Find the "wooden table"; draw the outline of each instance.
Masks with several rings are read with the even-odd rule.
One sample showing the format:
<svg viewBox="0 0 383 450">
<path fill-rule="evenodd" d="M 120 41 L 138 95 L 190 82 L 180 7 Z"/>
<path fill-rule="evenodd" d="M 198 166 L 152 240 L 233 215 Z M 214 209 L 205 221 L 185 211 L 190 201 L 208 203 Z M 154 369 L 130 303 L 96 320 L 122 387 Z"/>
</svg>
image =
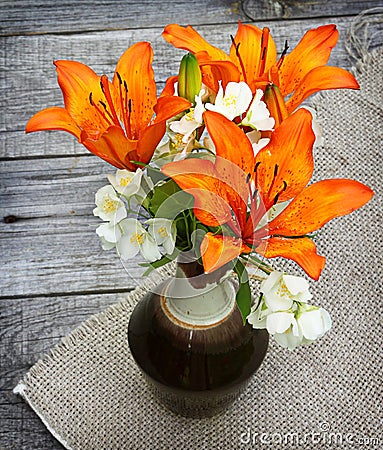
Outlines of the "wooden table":
<svg viewBox="0 0 383 450">
<path fill-rule="evenodd" d="M 340 32 L 340 42 L 334 51 L 331 60 L 334 65 L 349 68 L 351 64 L 343 45 L 351 21 L 363 10 L 383 5 L 382 0 L 318 0 L 314 2 L 282 0 L 250 0 L 241 2 L 228 0 L 178 0 L 164 2 L 119 0 L 71 0 L 55 1 L 1 0 L 1 83 L 2 114 L 0 135 L 1 143 L 0 163 L 1 167 L 1 256 L 0 345 L 1 362 L 0 407 L 0 449 L 57 449 L 62 448 L 46 429 L 40 420 L 12 389 L 31 366 L 64 336 L 91 315 L 120 300 L 140 282 L 142 271 L 133 260 L 124 268 L 114 251 L 104 253 L 94 231 L 100 221 L 92 215 L 95 191 L 106 183 L 105 175 L 114 169 L 90 154 L 70 136 L 62 132 L 47 132 L 25 135 L 24 126 L 32 114 L 45 107 L 63 104 L 52 61 L 56 59 L 74 59 L 90 65 L 97 73 L 111 75 L 118 58 L 127 47 L 139 40 L 151 40 L 155 51 L 154 66 L 160 89 L 168 75 L 176 73 L 182 52 L 165 43 L 161 36 L 162 27 L 171 22 L 194 25 L 212 44 L 228 49 L 231 34 L 235 33 L 238 20 L 269 27 L 281 51 L 286 38 L 292 48 L 307 29 L 326 23 L 336 23 Z M 372 46 L 382 45 L 378 40 Z"/>
</svg>

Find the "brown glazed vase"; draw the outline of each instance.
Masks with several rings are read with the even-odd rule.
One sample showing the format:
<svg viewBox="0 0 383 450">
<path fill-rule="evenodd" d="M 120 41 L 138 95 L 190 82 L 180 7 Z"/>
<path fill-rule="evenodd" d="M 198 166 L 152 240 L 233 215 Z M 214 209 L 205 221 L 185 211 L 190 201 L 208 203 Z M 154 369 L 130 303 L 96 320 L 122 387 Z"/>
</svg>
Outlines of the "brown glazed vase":
<svg viewBox="0 0 383 450">
<path fill-rule="evenodd" d="M 154 292 L 150 292 L 137 304 L 130 319 L 128 333 L 130 349 L 135 360 L 145 376 L 157 399 L 169 409 L 183 416 L 199 418 L 212 416 L 224 412 L 243 391 L 264 359 L 268 345 L 268 334 L 266 330 L 255 330 L 249 324 L 243 325 L 241 315 L 235 303 L 235 288 L 231 279 L 224 275 L 225 269 L 208 275 L 203 274 L 202 266 L 188 257 L 184 256 L 178 260 L 176 276 L 162 283 Z"/>
</svg>

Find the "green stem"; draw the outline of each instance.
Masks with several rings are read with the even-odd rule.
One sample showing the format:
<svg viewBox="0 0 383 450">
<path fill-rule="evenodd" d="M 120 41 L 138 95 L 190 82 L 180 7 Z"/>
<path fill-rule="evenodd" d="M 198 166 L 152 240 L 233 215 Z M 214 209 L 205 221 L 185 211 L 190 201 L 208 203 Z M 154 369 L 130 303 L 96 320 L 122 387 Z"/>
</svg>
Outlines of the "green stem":
<svg viewBox="0 0 383 450">
<path fill-rule="evenodd" d="M 268 265 L 256 257 L 251 255 L 241 255 L 242 258 L 248 262 L 249 262 L 256 266 L 261 270 L 267 274 L 269 275 L 271 273 L 275 270 L 274 268 Z"/>
<path fill-rule="evenodd" d="M 188 220 L 187 215 L 184 214 L 186 213 L 183 213 L 184 221 L 185 222 L 186 234 L 189 247 L 192 248 L 192 245 L 190 237 L 190 232 Z"/>
</svg>

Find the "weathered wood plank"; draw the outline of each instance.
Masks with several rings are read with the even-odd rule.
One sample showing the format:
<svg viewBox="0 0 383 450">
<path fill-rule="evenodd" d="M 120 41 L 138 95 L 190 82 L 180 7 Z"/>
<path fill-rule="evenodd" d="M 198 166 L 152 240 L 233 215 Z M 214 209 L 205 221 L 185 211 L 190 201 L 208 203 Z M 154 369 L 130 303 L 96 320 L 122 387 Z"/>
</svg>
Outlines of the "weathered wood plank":
<svg viewBox="0 0 383 450">
<path fill-rule="evenodd" d="M 355 15 L 367 9 L 383 6 L 381 0 L 322 0 L 308 1 L 286 0 L 244 0 L 243 5 L 243 12 L 252 20 L 258 20 L 276 18 L 281 19 L 300 18 L 329 17 L 338 16 L 336 17 Z"/>
<path fill-rule="evenodd" d="M 92 315 L 102 311 L 109 306 L 123 300 L 129 294 L 125 293 L 114 293 L 112 294 L 90 294 L 73 296 L 47 297 L 28 297 L 20 299 L 0 299 L 0 306 L 1 310 L 0 325 L 1 332 L 0 353 L 9 359 L 1 366 L 2 375 L 0 379 L 0 390 L 4 390 L 8 382 L 15 386 L 24 372 L 40 358 L 51 348 L 58 343 L 61 338 L 71 332 L 81 323 Z"/>
<path fill-rule="evenodd" d="M 110 172 L 110 166 L 92 155 L 75 158 L 46 159 L 38 161 L 3 161 L 1 165 L 2 193 L 0 197 L 0 236 L 2 244 L 1 260 L 2 274 L 0 285 L 1 296 L 35 295 L 39 294 L 118 290 L 128 290 L 136 286 L 144 269 L 138 266 L 138 258 L 124 264 L 125 270 L 114 250 L 108 252 L 102 251 L 95 229 L 102 222 L 92 215 L 95 191 L 107 183 L 105 174 Z"/>
<path fill-rule="evenodd" d="M 37 2 L 31 2 L 27 0 L 20 0 L 13 2 L 2 0 L 0 4 L 3 16 L 0 26 L 0 35 L 5 35 L 47 33 L 60 33 L 125 29 L 135 29 L 151 27 L 162 27 L 172 22 L 196 25 L 209 24 L 220 24 L 249 18 L 253 20 L 268 20 L 298 18 L 331 17 L 349 15 L 355 15 L 366 9 L 381 6 L 380 0 L 319 0 L 307 2 L 292 0 L 247 0 L 243 1 L 223 0 L 193 0 L 193 2 L 182 0 L 169 1 L 165 4 L 161 2 L 143 1 L 103 0 L 96 3 L 88 0 L 56 2 L 51 0 L 44 0 Z"/>
<path fill-rule="evenodd" d="M 0 62 L 0 89 L 4 112 L 0 118 L 0 156 L 9 158 L 27 156 L 62 155 L 84 154 L 86 150 L 76 144 L 72 138 L 60 133 L 39 133 L 32 135 L 25 135 L 23 131 L 28 120 L 34 113 L 46 107 L 62 104 L 62 96 L 57 84 L 52 59 L 72 59 L 79 60 L 91 66 L 98 73 L 112 74 L 118 57 L 132 43 L 141 39 L 149 39 L 153 44 L 156 53 L 154 66 L 160 88 L 168 76 L 177 72 L 179 62 L 182 52 L 165 43 L 160 34 L 160 28 L 140 31 L 131 31 L 82 34 L 66 36 L 23 36 L 2 38 L 4 46 L 7 50 Z M 292 48 L 307 29 L 327 22 L 317 19 L 309 21 L 278 22 L 274 23 L 262 22 L 260 26 L 269 25 L 280 49 L 284 42 L 287 38 Z M 204 26 L 197 29 L 213 44 L 228 50 L 230 40 L 228 36 L 236 31 L 236 24 L 217 26 Z M 341 35 L 340 42 L 334 50 L 330 63 L 349 69 L 350 63 L 343 46 L 350 23 L 350 18 L 343 18 L 336 21 Z M 383 31 L 383 24 L 377 26 Z"/>
<path fill-rule="evenodd" d="M 12 390 L 33 364 L 59 342 L 61 338 L 71 332 L 83 321 L 113 304 L 123 300 L 127 294 L 120 294 L 70 296 L 66 297 L 46 297 L 15 299 L 0 299 L 0 353 L 1 357 L 0 374 L 0 415 L 1 419 L 0 436 L 0 449 L 23 449 L 27 450 L 58 449 L 63 448 L 51 435 L 37 416 L 20 397 L 13 394 Z"/>
<path fill-rule="evenodd" d="M 31 2 L 27 0 L 19 0 L 11 2 L 6 0 L 0 0 L 2 15 L 0 34 L 23 34 L 76 32 L 124 29 L 140 29 L 150 27 L 162 27 L 171 22 L 197 24 L 233 22 L 246 17 L 242 11 L 240 1 L 226 0 L 195 0 L 191 2 L 186 0 L 172 0 L 164 2 L 145 0 L 136 1 L 128 0 L 100 0 L 96 2 L 89 0 L 67 0 L 60 2 L 53 0 L 41 0 L 37 2 Z"/>
<path fill-rule="evenodd" d="M 4 395 L 4 403 L 0 405 L 1 428 L 0 429 L 0 450 L 63 450 L 64 448 L 47 430 L 40 419 L 35 413 L 21 398 L 17 399 L 12 393 L 11 388 L 5 397 Z M 0 392 L 0 398 L 3 397 Z"/>
</svg>

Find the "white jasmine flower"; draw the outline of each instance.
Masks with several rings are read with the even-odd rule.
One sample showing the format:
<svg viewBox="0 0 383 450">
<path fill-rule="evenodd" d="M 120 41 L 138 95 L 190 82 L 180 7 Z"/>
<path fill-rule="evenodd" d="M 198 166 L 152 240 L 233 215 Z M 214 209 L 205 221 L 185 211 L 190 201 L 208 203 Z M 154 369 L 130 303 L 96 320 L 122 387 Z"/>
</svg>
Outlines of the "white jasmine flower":
<svg viewBox="0 0 383 450">
<path fill-rule="evenodd" d="M 226 87 L 224 95 L 222 85 L 221 81 L 220 86 L 214 104 L 208 103 L 204 104 L 206 109 L 220 113 L 231 120 L 245 112 L 249 106 L 252 99 L 252 92 L 249 86 L 245 82 L 241 81 L 242 82 L 229 82 Z"/>
<path fill-rule="evenodd" d="M 203 122 L 202 115 L 205 110 L 204 106 L 202 102 L 202 97 L 205 93 L 205 89 L 202 89 L 197 97 L 197 94 L 195 97 L 196 106 L 193 108 L 178 121 L 170 122 L 169 127 L 173 132 L 183 135 L 182 140 L 183 144 L 187 144 L 192 137 L 193 133 L 197 129 L 201 126 Z"/>
<path fill-rule="evenodd" d="M 257 130 L 273 130 L 275 123 L 274 118 L 270 117 L 270 113 L 267 107 L 266 103 L 261 100 L 263 96 L 263 91 L 260 89 L 258 89 L 244 119 L 242 121 L 241 125 L 251 127 Z"/>
<path fill-rule="evenodd" d="M 305 278 L 288 275 L 276 271 L 271 273 L 268 277 L 261 285 L 261 289 L 262 295 L 260 304 L 253 307 L 247 319 L 250 324 L 255 328 L 265 328 L 282 347 L 292 350 L 299 345 L 304 344 L 308 344 L 321 337 L 331 328 L 331 320 L 328 313 L 325 309 L 315 306 L 309 305 L 305 302 L 311 299 L 312 297 L 308 290 L 308 284 Z"/>
<path fill-rule="evenodd" d="M 326 310 L 315 306 L 304 305 L 300 309 L 297 318 L 298 326 L 303 337 L 307 341 L 313 341 L 323 336 L 331 327 L 331 320 L 330 316 Z"/>
<path fill-rule="evenodd" d="M 120 239 L 121 235 L 120 229 L 117 224 L 109 223 L 102 223 L 96 230 L 97 235 L 101 238 L 102 237 L 106 241 L 114 244 Z"/>
<path fill-rule="evenodd" d="M 254 152 L 254 156 L 256 156 L 260 150 L 267 146 L 270 141 L 270 139 L 268 138 L 262 138 L 256 143 L 252 143 L 253 151 Z"/>
<path fill-rule="evenodd" d="M 112 249 L 116 247 L 116 244 L 105 240 L 105 238 L 101 237 L 100 238 L 101 245 L 103 250 L 107 251 Z"/>
<path fill-rule="evenodd" d="M 93 214 L 99 217 L 105 221 L 109 221 L 114 224 L 119 222 L 127 216 L 127 212 L 125 206 L 123 202 L 117 195 L 113 187 L 108 185 L 99 189 L 95 195 L 95 202 L 97 207 L 93 210 Z"/>
<path fill-rule="evenodd" d="M 309 292 L 309 285 L 306 279 L 302 277 L 294 276 L 285 274 L 282 272 L 274 271 L 269 275 L 267 279 L 262 282 L 260 289 L 263 294 L 265 302 L 269 309 L 274 312 L 277 311 L 284 311 L 290 309 L 293 305 L 294 301 L 304 302 L 309 300 L 313 297 Z"/>
<path fill-rule="evenodd" d="M 161 256 L 156 243 L 151 235 L 146 231 L 138 220 L 134 218 L 128 218 L 121 221 L 119 224 L 121 232 L 121 236 L 116 245 L 119 254 L 123 259 L 127 259 L 135 257 L 140 252 L 147 261 L 152 262 L 161 258 Z"/>
<path fill-rule="evenodd" d="M 192 139 L 186 144 L 182 142 L 183 136 L 182 134 L 172 133 L 172 136 L 168 133 L 170 140 L 161 145 L 156 149 L 152 162 L 154 162 L 156 166 L 160 168 L 167 163 L 184 159 L 187 155 L 187 154 L 191 152 L 194 147 L 194 143 Z"/>
<path fill-rule="evenodd" d="M 215 154 L 215 147 L 213 142 L 210 136 L 207 135 L 203 137 L 203 147 L 209 150 L 213 153 Z"/>
<path fill-rule="evenodd" d="M 173 253 L 175 247 L 176 237 L 176 229 L 174 221 L 168 219 L 162 218 L 153 218 L 146 221 L 147 224 L 149 224 L 149 228 L 148 230 L 151 236 L 153 236 L 157 244 L 158 245 L 162 245 L 168 255 Z"/>
<path fill-rule="evenodd" d="M 139 200 L 141 200 L 146 197 L 147 193 L 153 188 L 153 182 L 149 177 L 145 175 L 142 169 L 138 168 L 135 173 L 127 170 L 117 170 L 115 175 L 109 174 L 107 175 L 108 179 L 117 192 L 118 192 L 126 198 L 129 199 L 134 196 Z"/>
<path fill-rule="evenodd" d="M 127 170 L 117 170 L 115 175 L 109 174 L 107 176 L 109 181 L 115 189 L 119 193 L 127 197 L 129 197 L 138 192 L 140 188 L 141 184 L 141 180 L 143 172 L 139 167 L 136 172 L 132 172 Z"/>
<path fill-rule="evenodd" d="M 173 157 L 171 156 L 173 152 L 172 144 L 170 140 L 160 144 L 156 149 L 153 156 L 152 162 L 154 162 L 156 166 L 160 168 L 165 164 L 169 162 L 173 161 Z"/>
<path fill-rule="evenodd" d="M 296 332 L 297 328 L 296 326 L 290 328 L 285 332 L 284 333 L 274 334 L 273 338 L 274 338 L 279 345 L 290 350 L 292 350 L 303 343 L 302 340 L 302 336 L 299 335 L 299 333 L 295 334 L 294 331 Z"/>
<path fill-rule="evenodd" d="M 309 344 L 321 337 L 331 328 L 331 319 L 328 313 L 325 309 L 305 304 L 302 304 L 295 315 L 296 319 L 292 326 L 283 333 L 274 334 L 274 337 L 279 344 L 283 347 L 291 350 L 302 344 Z"/>
<path fill-rule="evenodd" d="M 115 247 L 117 243 L 121 236 L 120 228 L 117 224 L 109 223 L 102 223 L 96 230 L 97 234 L 100 238 L 101 243 L 104 250 L 109 250 Z"/>
<path fill-rule="evenodd" d="M 272 335 L 284 333 L 289 330 L 292 325 L 296 325 L 296 321 L 293 312 L 279 311 L 281 312 L 274 312 L 266 316 L 266 327 L 269 333 Z"/>
</svg>

